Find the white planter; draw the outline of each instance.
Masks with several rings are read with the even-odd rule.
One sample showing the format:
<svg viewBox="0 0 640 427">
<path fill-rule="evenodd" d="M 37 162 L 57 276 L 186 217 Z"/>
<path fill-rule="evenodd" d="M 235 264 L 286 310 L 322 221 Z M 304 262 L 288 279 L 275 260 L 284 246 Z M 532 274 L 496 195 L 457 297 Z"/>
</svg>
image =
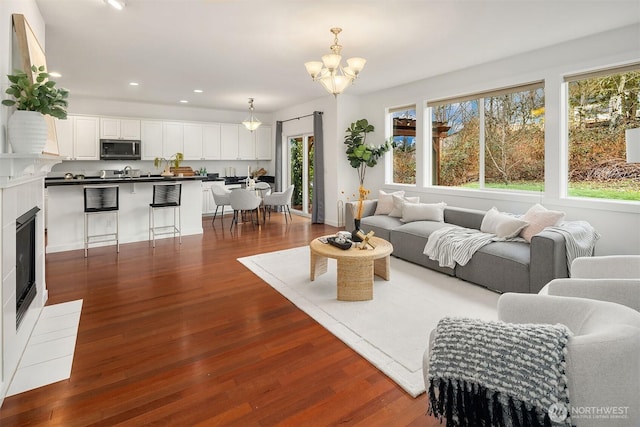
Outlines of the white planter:
<svg viewBox="0 0 640 427">
<path fill-rule="evenodd" d="M 47 124 L 44 117 L 40 112 L 16 110 L 9 119 L 8 124 L 8 138 L 14 153 L 20 153 L 41 154 L 46 144 L 48 132 Z"/>
</svg>

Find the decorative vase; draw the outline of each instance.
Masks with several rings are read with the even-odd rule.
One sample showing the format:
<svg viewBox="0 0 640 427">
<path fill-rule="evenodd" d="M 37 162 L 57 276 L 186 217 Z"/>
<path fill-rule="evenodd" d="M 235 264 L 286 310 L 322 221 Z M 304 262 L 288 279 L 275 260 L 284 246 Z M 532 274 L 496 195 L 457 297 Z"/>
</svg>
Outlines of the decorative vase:
<svg viewBox="0 0 640 427">
<path fill-rule="evenodd" d="M 355 228 L 351 234 L 352 234 L 352 236 L 351 240 L 354 242 L 361 242 L 362 240 L 357 234 L 358 231 L 362 231 L 360 229 L 360 219 L 354 219 Z"/>
<path fill-rule="evenodd" d="M 32 111 L 16 110 L 11 116 L 8 121 L 8 138 L 11 146 L 14 153 L 18 153 L 41 154 L 46 145 L 48 132 L 47 124 L 44 117 L 40 112 Z"/>
</svg>

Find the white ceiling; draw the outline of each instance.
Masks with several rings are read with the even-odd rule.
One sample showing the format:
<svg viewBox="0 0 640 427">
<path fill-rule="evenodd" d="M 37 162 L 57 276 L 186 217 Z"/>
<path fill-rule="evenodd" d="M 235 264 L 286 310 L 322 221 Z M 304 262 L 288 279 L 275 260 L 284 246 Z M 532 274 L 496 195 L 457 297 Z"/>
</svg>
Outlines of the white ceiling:
<svg viewBox="0 0 640 427">
<path fill-rule="evenodd" d="M 189 101 L 188 106 L 240 111 L 248 109 L 247 98 L 254 97 L 256 112 L 271 112 L 323 96 L 329 96 L 319 84 L 311 81 L 303 64 L 328 52 L 333 36 L 328 30 L 335 26 L 342 27 L 343 58 L 360 55 L 368 61 L 359 79 L 347 91 L 352 94 L 363 94 L 639 22 L 640 18 L 640 1 L 636 0 L 352 0 L 126 0 L 125 10 L 117 11 L 100 0 L 36 0 L 46 25 L 46 53 L 49 70 L 63 73 L 57 82 L 71 91 L 72 95 L 127 101 L 177 105 L 182 98 Z M 138 87 L 128 86 L 129 81 L 140 82 Z M 193 89 L 203 89 L 203 94 L 194 94 Z"/>
</svg>

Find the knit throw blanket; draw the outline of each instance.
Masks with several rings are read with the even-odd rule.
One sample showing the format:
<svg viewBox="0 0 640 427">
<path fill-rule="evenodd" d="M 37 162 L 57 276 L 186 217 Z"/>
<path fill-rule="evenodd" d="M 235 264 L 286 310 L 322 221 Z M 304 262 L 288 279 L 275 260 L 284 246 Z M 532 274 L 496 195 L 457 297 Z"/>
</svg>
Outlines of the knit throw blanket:
<svg viewBox="0 0 640 427">
<path fill-rule="evenodd" d="M 500 426 L 504 427 L 571 426 L 565 364 L 566 345 L 571 332 L 563 325 L 527 324 L 513 324 L 497 321 L 484 321 L 472 319 L 446 317 L 438 323 L 437 334 L 429 359 L 428 389 L 429 413 L 440 420 L 446 419 L 446 426 Z"/>
</svg>

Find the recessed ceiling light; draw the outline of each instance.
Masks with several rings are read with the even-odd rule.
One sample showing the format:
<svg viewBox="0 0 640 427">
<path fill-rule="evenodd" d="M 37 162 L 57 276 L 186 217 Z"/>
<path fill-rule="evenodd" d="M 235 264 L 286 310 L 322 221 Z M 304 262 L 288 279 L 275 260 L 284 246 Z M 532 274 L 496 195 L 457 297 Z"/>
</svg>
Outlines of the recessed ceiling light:
<svg viewBox="0 0 640 427">
<path fill-rule="evenodd" d="M 56 72 L 49 72 L 48 74 L 52 77 L 59 78 L 63 76 L 60 73 Z"/>
<path fill-rule="evenodd" d="M 104 1 L 115 9 L 117 10 L 121 10 L 124 8 L 125 4 L 126 3 L 122 0 L 104 0 Z"/>
<path fill-rule="evenodd" d="M 181 100 L 178 102 L 183 103 L 187 103 L 190 101 L 186 100 Z"/>
<path fill-rule="evenodd" d="M 137 82 L 130 82 L 129 85 L 132 86 L 139 86 L 139 83 Z"/>
<path fill-rule="evenodd" d="M 196 93 L 203 93 L 203 90 L 199 89 L 194 89 L 193 92 Z"/>
</svg>

